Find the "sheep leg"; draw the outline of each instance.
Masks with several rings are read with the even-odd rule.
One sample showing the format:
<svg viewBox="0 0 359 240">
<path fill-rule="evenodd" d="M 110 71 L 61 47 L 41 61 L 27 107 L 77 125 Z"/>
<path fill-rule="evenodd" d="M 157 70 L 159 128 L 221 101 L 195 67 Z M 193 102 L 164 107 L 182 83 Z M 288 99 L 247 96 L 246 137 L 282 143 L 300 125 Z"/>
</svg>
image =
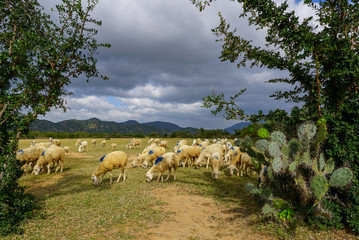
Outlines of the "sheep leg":
<svg viewBox="0 0 359 240">
<path fill-rule="evenodd" d="M 162 173 L 160 172 L 157 179 L 157 181 L 158 183 L 160 179 L 162 176 L 162 182 L 163 180 Z"/>
<path fill-rule="evenodd" d="M 110 176 L 110 184 L 112 184 L 112 171 L 109 172 Z"/>
<path fill-rule="evenodd" d="M 105 174 L 104 172 L 103 174 L 99 176 L 99 185 L 103 180 L 103 178 Z"/>
<path fill-rule="evenodd" d="M 51 171 L 51 164 L 49 164 L 51 163 L 47 164 L 47 168 L 48 170 L 47 175 L 49 175 Z"/>
<path fill-rule="evenodd" d="M 166 182 L 170 177 L 171 173 L 171 168 L 167 169 L 169 170 L 169 173 L 166 179 L 165 178 Z"/>
<path fill-rule="evenodd" d="M 207 158 L 206 167 L 207 170 L 209 166 L 209 158 Z"/>
<path fill-rule="evenodd" d="M 174 168 L 174 180 L 176 180 L 176 168 Z"/>
</svg>

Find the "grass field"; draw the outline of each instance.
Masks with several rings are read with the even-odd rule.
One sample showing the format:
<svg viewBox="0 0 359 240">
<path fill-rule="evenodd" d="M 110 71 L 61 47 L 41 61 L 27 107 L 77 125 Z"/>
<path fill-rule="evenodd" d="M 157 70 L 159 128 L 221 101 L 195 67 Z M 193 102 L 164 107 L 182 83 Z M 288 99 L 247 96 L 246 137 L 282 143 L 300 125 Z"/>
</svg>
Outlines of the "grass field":
<svg viewBox="0 0 359 240">
<path fill-rule="evenodd" d="M 40 208 L 32 219 L 23 225 L 24 233 L 20 235 L 11 235 L 4 239 L 138 239 L 139 232 L 156 225 L 168 217 L 171 213 L 162 211 L 154 207 L 165 203 L 157 201 L 151 193 L 156 188 L 163 188 L 173 184 L 192 193 L 213 198 L 221 205 L 229 208 L 240 209 L 241 213 L 252 219 L 252 227 L 260 231 L 269 231 L 275 234 L 279 233 L 274 226 L 264 226 L 259 216 L 260 206 L 257 200 L 245 192 L 246 183 L 256 181 L 256 177 L 229 177 L 223 169 L 219 180 L 215 181 L 211 179 L 209 169 L 178 168 L 177 173 L 177 181 L 171 179 L 164 183 L 145 183 L 145 174 L 148 169 L 138 168 L 127 168 L 127 181 L 109 185 L 109 175 L 106 175 L 103 182 L 97 187 L 92 185 L 91 176 L 98 164 L 101 157 L 106 154 L 113 151 L 110 146 L 112 142 L 117 144 L 117 150 L 125 151 L 131 157 L 142 150 L 147 144 L 148 139 L 143 139 L 140 149 L 124 149 L 130 139 L 115 139 L 107 140 L 107 147 L 93 147 L 89 144 L 88 152 L 78 153 L 75 145 L 76 139 L 61 139 L 61 146 L 69 146 L 71 153 L 66 156 L 63 173 L 50 173 L 50 175 L 43 174 L 38 176 L 28 174 L 21 177 L 20 184 L 26 187 L 28 192 L 33 194 L 38 200 L 40 204 Z M 20 148 L 30 147 L 30 140 L 20 140 Z M 172 152 L 178 139 L 167 139 Z M 315 240 L 324 233 L 311 233 Z M 114 170 L 113 174 L 115 181 L 120 170 Z M 301 230 L 305 239 L 307 230 Z M 45 141 L 37 138 L 36 142 Z M 90 143 L 90 139 L 83 139 Z M 102 140 L 98 138 L 98 143 Z M 191 139 L 187 140 L 192 143 Z"/>
</svg>

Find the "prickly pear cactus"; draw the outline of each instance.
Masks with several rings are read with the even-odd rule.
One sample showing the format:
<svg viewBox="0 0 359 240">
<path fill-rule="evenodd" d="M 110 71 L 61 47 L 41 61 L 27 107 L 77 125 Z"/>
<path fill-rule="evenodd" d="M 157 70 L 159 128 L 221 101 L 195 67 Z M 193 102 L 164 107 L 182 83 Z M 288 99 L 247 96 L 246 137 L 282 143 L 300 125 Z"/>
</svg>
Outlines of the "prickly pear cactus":
<svg viewBox="0 0 359 240">
<path fill-rule="evenodd" d="M 269 145 L 268 149 L 270 154 L 273 158 L 279 157 L 283 154 L 282 153 L 279 146 L 277 142 L 271 142 Z"/>
<path fill-rule="evenodd" d="M 301 125 L 298 130 L 298 136 L 300 141 L 310 141 L 314 137 L 316 133 L 316 129 L 317 129 L 315 124 L 311 122 L 308 122 Z"/>
<path fill-rule="evenodd" d="M 353 174 L 351 170 L 348 168 L 345 167 L 335 170 L 330 178 L 329 182 L 330 186 L 337 187 L 341 187 L 347 184 L 352 180 Z"/>
<path fill-rule="evenodd" d="M 272 142 L 276 142 L 279 146 L 280 147 L 284 145 L 285 143 L 286 145 L 286 137 L 282 132 L 278 131 L 274 131 L 271 135 L 271 140 Z"/>
<path fill-rule="evenodd" d="M 265 138 L 269 138 L 270 136 L 270 135 L 267 129 L 265 128 L 261 128 L 257 131 L 259 132 L 257 132 L 259 137 L 264 139 Z"/>
<path fill-rule="evenodd" d="M 280 157 L 276 157 L 276 159 L 275 157 L 272 163 L 272 166 L 273 170 L 275 173 L 279 173 L 282 169 L 283 165 L 282 159 Z"/>
<path fill-rule="evenodd" d="M 290 163 L 289 168 L 290 173 L 294 174 L 297 166 L 297 164 L 294 160 L 294 162 Z"/>
<path fill-rule="evenodd" d="M 311 179 L 310 184 L 311 190 L 314 195 L 317 199 L 322 199 L 323 197 L 327 192 L 329 187 L 328 183 L 325 177 L 321 175 L 316 175 Z"/>
<path fill-rule="evenodd" d="M 323 173 L 325 174 L 329 174 L 332 173 L 335 167 L 335 164 L 333 159 L 331 158 L 330 158 L 325 165 Z"/>
<path fill-rule="evenodd" d="M 267 216 L 269 215 L 273 215 L 275 213 L 275 209 L 272 208 L 269 204 L 265 204 L 262 209 L 262 211 L 263 215 Z"/>
<path fill-rule="evenodd" d="M 321 153 L 319 159 L 319 171 L 323 171 L 325 167 L 325 158 L 323 153 Z"/>
<path fill-rule="evenodd" d="M 270 143 L 265 139 L 260 139 L 262 140 L 258 140 L 255 145 L 256 149 L 263 152 L 267 150 L 268 150 L 268 148 Z"/>
<path fill-rule="evenodd" d="M 259 192 L 258 188 L 253 184 L 252 183 L 248 183 L 246 186 L 247 193 L 248 192 L 252 194 L 258 194 Z"/>
</svg>

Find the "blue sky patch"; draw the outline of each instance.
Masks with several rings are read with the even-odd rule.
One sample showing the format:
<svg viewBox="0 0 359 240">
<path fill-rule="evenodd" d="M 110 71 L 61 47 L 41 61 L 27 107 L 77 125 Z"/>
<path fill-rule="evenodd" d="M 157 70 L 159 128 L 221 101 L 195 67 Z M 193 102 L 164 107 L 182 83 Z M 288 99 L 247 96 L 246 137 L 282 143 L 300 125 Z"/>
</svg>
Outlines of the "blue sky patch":
<svg viewBox="0 0 359 240">
<path fill-rule="evenodd" d="M 118 99 L 114 97 L 111 96 L 107 98 L 109 102 L 110 103 L 116 107 L 126 107 L 126 104 L 125 104 L 121 101 Z"/>
</svg>

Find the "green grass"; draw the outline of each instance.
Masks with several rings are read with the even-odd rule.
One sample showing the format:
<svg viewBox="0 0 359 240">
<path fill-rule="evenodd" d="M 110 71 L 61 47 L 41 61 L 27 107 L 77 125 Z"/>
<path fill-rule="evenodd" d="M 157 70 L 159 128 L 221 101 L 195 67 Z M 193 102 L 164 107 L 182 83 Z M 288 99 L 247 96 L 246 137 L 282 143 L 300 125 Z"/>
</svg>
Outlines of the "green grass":
<svg viewBox="0 0 359 240">
<path fill-rule="evenodd" d="M 171 213 L 158 210 L 153 207 L 162 204 L 151 195 L 151 191 L 157 188 L 162 188 L 174 184 L 190 194 L 198 194 L 214 198 L 219 204 L 224 206 L 238 218 L 247 217 L 251 226 L 267 233 L 277 234 L 275 226 L 263 224 L 258 216 L 261 208 L 258 199 L 245 192 L 245 183 L 257 181 L 255 177 L 229 177 L 227 171 L 222 170 L 219 180 L 215 181 L 211 179 L 210 170 L 206 169 L 178 168 L 177 173 L 177 180 L 173 182 L 172 178 L 167 182 L 158 184 L 155 182 L 145 183 L 145 174 L 148 169 L 138 168 L 127 168 L 127 182 L 115 183 L 120 170 L 113 170 L 114 184 L 109 185 L 109 175 L 105 175 L 104 181 L 97 187 L 92 185 L 91 176 L 103 155 L 113 151 L 110 147 L 111 143 L 117 143 L 117 149 L 130 154 L 135 154 L 141 151 L 147 144 L 148 139 L 143 139 L 140 149 L 124 149 L 130 139 L 115 139 L 107 140 L 107 147 L 93 147 L 89 144 L 88 152 L 82 153 L 77 153 L 75 145 L 76 139 L 61 139 L 61 146 L 69 146 L 72 152 L 76 152 L 76 156 L 87 156 L 87 158 L 82 158 L 66 156 L 63 173 L 53 173 L 49 175 L 43 174 L 38 176 L 27 174 L 20 179 L 20 184 L 27 187 L 27 191 L 36 197 L 41 207 L 36 211 L 35 217 L 23 225 L 24 233 L 20 235 L 10 235 L 4 239 L 136 239 L 138 233 L 153 226 L 168 218 Z M 166 139 L 169 143 L 169 151 L 173 151 L 178 139 Z M 30 140 L 20 140 L 20 148 L 30 147 Z M 36 142 L 47 141 L 37 139 Z M 90 139 L 84 139 L 90 143 Z M 97 139 L 99 143 L 103 139 Z M 188 139 L 190 145 L 192 140 Z"/>
</svg>

